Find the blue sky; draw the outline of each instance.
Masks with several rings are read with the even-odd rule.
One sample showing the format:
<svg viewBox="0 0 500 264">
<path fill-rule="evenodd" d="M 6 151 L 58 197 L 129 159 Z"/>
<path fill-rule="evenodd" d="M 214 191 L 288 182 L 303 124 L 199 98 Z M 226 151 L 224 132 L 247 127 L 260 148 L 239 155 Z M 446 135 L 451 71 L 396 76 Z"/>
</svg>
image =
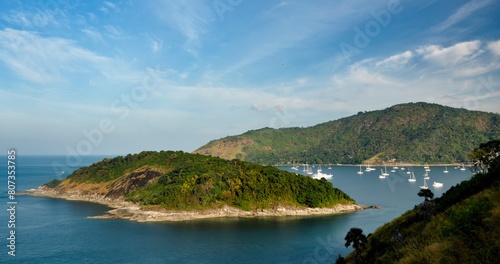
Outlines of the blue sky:
<svg viewBox="0 0 500 264">
<path fill-rule="evenodd" d="M 382 109 L 400 103 L 423 101 L 481 111 L 500 112 L 500 20 L 498 16 L 500 1 L 489 0 L 455 1 L 331 1 L 271 1 L 226 0 L 154 1 L 0 1 L 0 149 L 14 148 L 25 154 L 124 154 L 150 150 L 178 150 L 191 151 L 211 140 L 264 127 L 282 127 L 309 126 L 366 111 Z"/>
</svg>

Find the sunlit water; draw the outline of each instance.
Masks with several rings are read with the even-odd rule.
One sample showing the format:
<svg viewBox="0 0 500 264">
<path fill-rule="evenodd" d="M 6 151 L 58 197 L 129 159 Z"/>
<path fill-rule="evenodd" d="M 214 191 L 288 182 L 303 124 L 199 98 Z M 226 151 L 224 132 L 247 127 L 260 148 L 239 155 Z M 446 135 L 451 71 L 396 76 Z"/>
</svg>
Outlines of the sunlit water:
<svg viewBox="0 0 500 264">
<path fill-rule="evenodd" d="M 332 263 L 339 254 L 345 255 L 351 250 L 344 247 L 344 236 L 351 227 L 360 227 L 367 234 L 421 202 L 422 198 L 417 196 L 424 171 L 422 167 L 411 167 L 417 178 L 417 183 L 409 183 L 405 172 L 399 170 L 384 179 L 379 179 L 380 169 L 361 175 L 356 174 L 360 167 L 335 166 L 330 169 L 323 167 L 323 173 L 333 173 L 332 184 L 344 191 L 361 204 L 382 206 L 381 208 L 340 215 L 312 217 L 258 218 L 236 218 L 201 220 L 173 223 L 140 223 L 117 219 L 89 219 L 85 217 L 104 214 L 109 208 L 96 204 L 26 196 L 16 196 L 16 257 L 7 255 L 8 209 L 6 157 L 0 157 L 0 201 L 5 209 L 0 211 L 1 242 L 0 247 L 0 263 Z M 64 156 L 33 157 L 19 156 L 17 160 L 16 186 L 18 191 L 34 188 L 54 178 L 64 178 L 76 168 L 50 166 L 55 162 L 67 164 Z M 438 197 L 451 186 L 471 176 L 470 170 L 463 171 L 449 167 L 449 174 L 443 174 L 444 167 L 431 167 L 429 187 Z M 79 166 L 88 165 L 104 157 L 88 157 L 79 162 L 69 161 Z M 444 182 L 444 187 L 437 189 L 432 187 L 432 181 Z M 284 170 L 293 171 L 288 167 L 279 167 Z"/>
</svg>

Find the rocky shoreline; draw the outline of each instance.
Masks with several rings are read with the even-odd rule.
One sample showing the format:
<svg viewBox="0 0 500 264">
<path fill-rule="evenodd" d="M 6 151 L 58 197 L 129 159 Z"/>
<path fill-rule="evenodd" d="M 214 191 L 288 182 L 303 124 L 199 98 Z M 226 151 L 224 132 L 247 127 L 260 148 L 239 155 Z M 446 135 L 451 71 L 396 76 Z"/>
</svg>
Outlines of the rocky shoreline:
<svg viewBox="0 0 500 264">
<path fill-rule="evenodd" d="M 374 208 L 380 208 L 377 206 L 367 206 L 355 204 L 339 204 L 333 207 L 327 208 L 295 208 L 278 206 L 272 209 L 262 209 L 246 211 L 233 207 L 225 205 L 220 208 L 201 210 L 193 210 L 185 211 L 179 210 L 153 209 L 147 209 L 137 204 L 120 199 L 105 198 L 97 195 L 83 195 L 79 193 L 61 193 L 45 187 L 41 187 L 37 189 L 31 189 L 22 193 L 26 195 L 63 199 L 77 201 L 84 201 L 102 204 L 113 208 L 105 214 L 100 216 L 89 216 L 89 218 L 105 219 L 116 218 L 125 219 L 140 222 L 160 222 L 183 221 L 213 218 L 238 217 L 270 217 L 303 216 L 328 215 L 354 212 Z"/>
</svg>

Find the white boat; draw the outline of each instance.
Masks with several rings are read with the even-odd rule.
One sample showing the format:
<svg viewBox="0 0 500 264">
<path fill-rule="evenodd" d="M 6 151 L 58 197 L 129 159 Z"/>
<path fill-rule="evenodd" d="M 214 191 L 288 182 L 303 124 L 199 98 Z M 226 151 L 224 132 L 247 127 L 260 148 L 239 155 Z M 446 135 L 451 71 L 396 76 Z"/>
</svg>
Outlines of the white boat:
<svg viewBox="0 0 500 264">
<path fill-rule="evenodd" d="M 420 189 L 428 189 L 428 187 L 426 183 L 426 179 L 424 177 L 424 185 L 423 186 L 419 186 Z"/>
<path fill-rule="evenodd" d="M 465 171 L 466 170 L 464 165 L 462 162 L 462 167 L 460 167 L 461 172 L 462 171 Z"/>
<path fill-rule="evenodd" d="M 386 176 L 382 169 L 381 170 L 381 174 L 379 176 L 380 179 L 385 179 L 386 177 Z"/>
<path fill-rule="evenodd" d="M 424 179 L 427 180 L 431 179 L 430 178 L 429 174 L 428 173 L 427 171 L 424 175 Z"/>
<path fill-rule="evenodd" d="M 356 173 L 360 175 L 364 173 L 362 170 L 361 164 L 359 167 L 360 167 L 358 172 Z"/>
<path fill-rule="evenodd" d="M 306 163 L 304 166 L 303 172 L 309 175 L 313 174 L 312 173 L 312 170 L 310 169 L 308 164 Z"/>
<path fill-rule="evenodd" d="M 382 175 L 385 176 L 389 176 L 389 173 L 387 173 L 387 169 L 385 165 L 385 173 L 384 171 Z"/>
<path fill-rule="evenodd" d="M 298 170 L 299 169 L 298 166 L 297 166 L 293 163 L 292 167 L 290 168 L 293 170 Z"/>
<path fill-rule="evenodd" d="M 391 172 L 394 173 L 396 172 L 396 168 L 394 166 L 393 169 L 392 168 Z"/>
<path fill-rule="evenodd" d="M 442 187 L 443 187 L 443 183 L 438 182 L 434 182 L 433 185 L 433 187 L 437 188 Z"/>
<path fill-rule="evenodd" d="M 327 180 L 332 178 L 333 175 L 331 174 L 326 174 L 322 172 L 321 167 L 318 168 L 316 173 L 312 175 L 312 178 L 316 179 L 320 179 L 323 178 L 327 179 Z"/>
<path fill-rule="evenodd" d="M 443 172 L 445 173 L 449 173 L 448 168 L 447 170 L 447 165 L 445 169 Z"/>
<path fill-rule="evenodd" d="M 412 172 L 409 179 L 407 180 L 410 182 L 416 182 L 416 179 L 413 172 Z"/>
</svg>

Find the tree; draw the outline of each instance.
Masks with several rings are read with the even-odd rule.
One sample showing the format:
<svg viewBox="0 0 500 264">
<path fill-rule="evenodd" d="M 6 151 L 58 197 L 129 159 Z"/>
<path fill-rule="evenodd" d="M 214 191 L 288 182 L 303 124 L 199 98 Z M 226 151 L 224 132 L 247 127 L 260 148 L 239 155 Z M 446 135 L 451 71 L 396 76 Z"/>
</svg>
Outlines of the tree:
<svg viewBox="0 0 500 264">
<path fill-rule="evenodd" d="M 367 237 L 363 234 L 363 230 L 359 228 L 355 227 L 352 227 L 348 232 L 345 237 L 345 242 L 346 240 L 345 246 L 348 247 L 352 244 L 352 246 L 355 250 L 355 257 L 356 263 L 360 263 L 361 261 L 361 248 L 363 248 L 367 242 Z"/>
<path fill-rule="evenodd" d="M 434 195 L 429 189 L 421 189 L 418 194 L 418 196 L 423 197 L 425 198 L 423 203 L 418 207 L 420 207 L 420 211 L 419 214 L 425 218 L 427 218 L 431 215 L 431 211 L 434 205 L 433 203 L 428 200 L 431 199 L 435 196 Z"/>
<path fill-rule="evenodd" d="M 418 194 L 418 196 L 426 198 L 425 199 L 425 201 L 428 201 L 428 199 L 432 199 L 434 196 L 434 195 L 431 190 L 427 189 L 421 189 Z"/>
<path fill-rule="evenodd" d="M 474 172 L 479 173 L 485 173 L 489 170 L 494 170 L 500 168 L 500 140 L 493 140 L 486 143 L 482 143 L 479 147 L 474 149 L 469 155 L 469 158 L 473 164 L 473 168 Z"/>
</svg>

